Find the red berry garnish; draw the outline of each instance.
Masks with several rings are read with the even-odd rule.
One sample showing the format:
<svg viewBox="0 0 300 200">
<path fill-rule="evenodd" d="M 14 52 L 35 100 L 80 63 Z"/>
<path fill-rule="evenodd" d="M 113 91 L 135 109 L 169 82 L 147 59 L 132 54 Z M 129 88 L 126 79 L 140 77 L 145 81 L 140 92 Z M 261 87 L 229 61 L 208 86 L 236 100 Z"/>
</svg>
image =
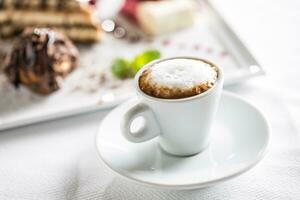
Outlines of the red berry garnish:
<svg viewBox="0 0 300 200">
<path fill-rule="evenodd" d="M 95 6 L 97 2 L 97 0 L 89 0 L 89 4 L 93 6 Z"/>
</svg>

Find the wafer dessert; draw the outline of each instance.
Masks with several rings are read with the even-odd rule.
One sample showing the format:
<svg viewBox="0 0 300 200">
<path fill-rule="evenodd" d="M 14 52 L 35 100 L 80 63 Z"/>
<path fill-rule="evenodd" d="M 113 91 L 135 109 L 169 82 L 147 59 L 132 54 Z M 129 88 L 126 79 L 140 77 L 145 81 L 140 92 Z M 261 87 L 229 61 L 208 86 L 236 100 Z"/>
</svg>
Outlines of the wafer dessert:
<svg viewBox="0 0 300 200">
<path fill-rule="evenodd" d="M 61 81 L 65 77 L 76 68 L 78 60 L 78 51 L 74 44 L 63 34 L 50 28 L 27 28 L 20 37 L 16 40 L 10 53 L 5 59 L 4 70 L 10 81 L 18 88 L 22 84 L 28 87 L 35 92 L 43 94 L 49 94 L 59 89 Z"/>
<path fill-rule="evenodd" d="M 95 42 L 101 40 L 101 31 L 99 24 L 95 18 L 93 8 L 88 1 L 70 0 L 0 0 L 0 36 L 7 37 L 19 33 L 27 27 L 34 27 L 43 26 L 52 27 L 62 32 L 75 41 L 84 42 Z"/>
</svg>

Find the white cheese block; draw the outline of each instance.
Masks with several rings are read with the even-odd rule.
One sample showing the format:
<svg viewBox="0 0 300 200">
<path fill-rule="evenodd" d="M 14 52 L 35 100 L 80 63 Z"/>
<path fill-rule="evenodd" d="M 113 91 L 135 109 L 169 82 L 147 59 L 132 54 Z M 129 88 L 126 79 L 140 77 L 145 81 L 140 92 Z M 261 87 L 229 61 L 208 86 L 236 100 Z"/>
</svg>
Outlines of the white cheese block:
<svg viewBox="0 0 300 200">
<path fill-rule="evenodd" d="M 194 0 L 163 0 L 161 1 L 153 1 L 139 2 L 137 10 L 137 17 L 139 24 L 143 30 L 147 33 L 151 35 L 158 35 L 167 33 L 175 31 L 189 26 L 193 24 L 197 10 L 197 5 Z"/>
</svg>

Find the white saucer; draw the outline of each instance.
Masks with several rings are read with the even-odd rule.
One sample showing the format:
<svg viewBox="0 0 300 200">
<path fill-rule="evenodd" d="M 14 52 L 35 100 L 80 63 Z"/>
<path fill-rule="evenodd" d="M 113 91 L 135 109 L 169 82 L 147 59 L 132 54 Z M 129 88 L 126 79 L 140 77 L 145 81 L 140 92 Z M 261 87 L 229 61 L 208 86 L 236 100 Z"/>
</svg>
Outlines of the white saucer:
<svg viewBox="0 0 300 200">
<path fill-rule="evenodd" d="M 166 154 L 158 146 L 156 139 L 143 143 L 132 143 L 126 140 L 121 134 L 119 126 L 120 120 L 125 107 L 131 104 L 135 100 L 133 99 L 116 108 L 103 120 L 96 138 L 96 143 L 99 155 L 106 165 L 118 174 L 128 179 L 136 182 L 161 188 L 176 189 L 192 189 L 206 187 L 230 179 L 247 171 L 260 161 L 264 155 L 268 145 L 270 136 L 268 123 L 260 111 L 242 99 L 230 93 L 223 93 L 220 105 L 212 132 L 211 144 L 205 151 L 197 155 L 189 157 L 177 157 Z"/>
</svg>

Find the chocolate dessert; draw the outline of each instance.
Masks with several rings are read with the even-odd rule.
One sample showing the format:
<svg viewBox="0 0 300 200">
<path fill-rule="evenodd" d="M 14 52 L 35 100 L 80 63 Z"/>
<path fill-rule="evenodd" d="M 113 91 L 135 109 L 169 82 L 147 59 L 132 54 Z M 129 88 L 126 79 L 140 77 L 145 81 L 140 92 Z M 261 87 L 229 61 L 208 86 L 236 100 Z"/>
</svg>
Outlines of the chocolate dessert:
<svg viewBox="0 0 300 200">
<path fill-rule="evenodd" d="M 20 37 L 14 44 L 12 50 L 5 60 L 5 72 L 12 83 L 18 88 L 20 84 L 24 84 L 34 91 L 43 94 L 48 94 L 59 89 L 61 80 L 72 71 L 77 66 L 78 56 L 78 50 L 70 40 L 63 34 L 52 29 L 44 28 L 27 28 Z"/>
<path fill-rule="evenodd" d="M 37 27 L 42 26 L 53 27 L 63 32 L 74 41 L 85 42 L 93 42 L 101 40 L 101 30 L 99 24 L 95 18 L 93 6 L 88 1 L 70 0 L 0 0 L 0 37 L 8 37 L 23 31 L 27 27 Z"/>
</svg>

